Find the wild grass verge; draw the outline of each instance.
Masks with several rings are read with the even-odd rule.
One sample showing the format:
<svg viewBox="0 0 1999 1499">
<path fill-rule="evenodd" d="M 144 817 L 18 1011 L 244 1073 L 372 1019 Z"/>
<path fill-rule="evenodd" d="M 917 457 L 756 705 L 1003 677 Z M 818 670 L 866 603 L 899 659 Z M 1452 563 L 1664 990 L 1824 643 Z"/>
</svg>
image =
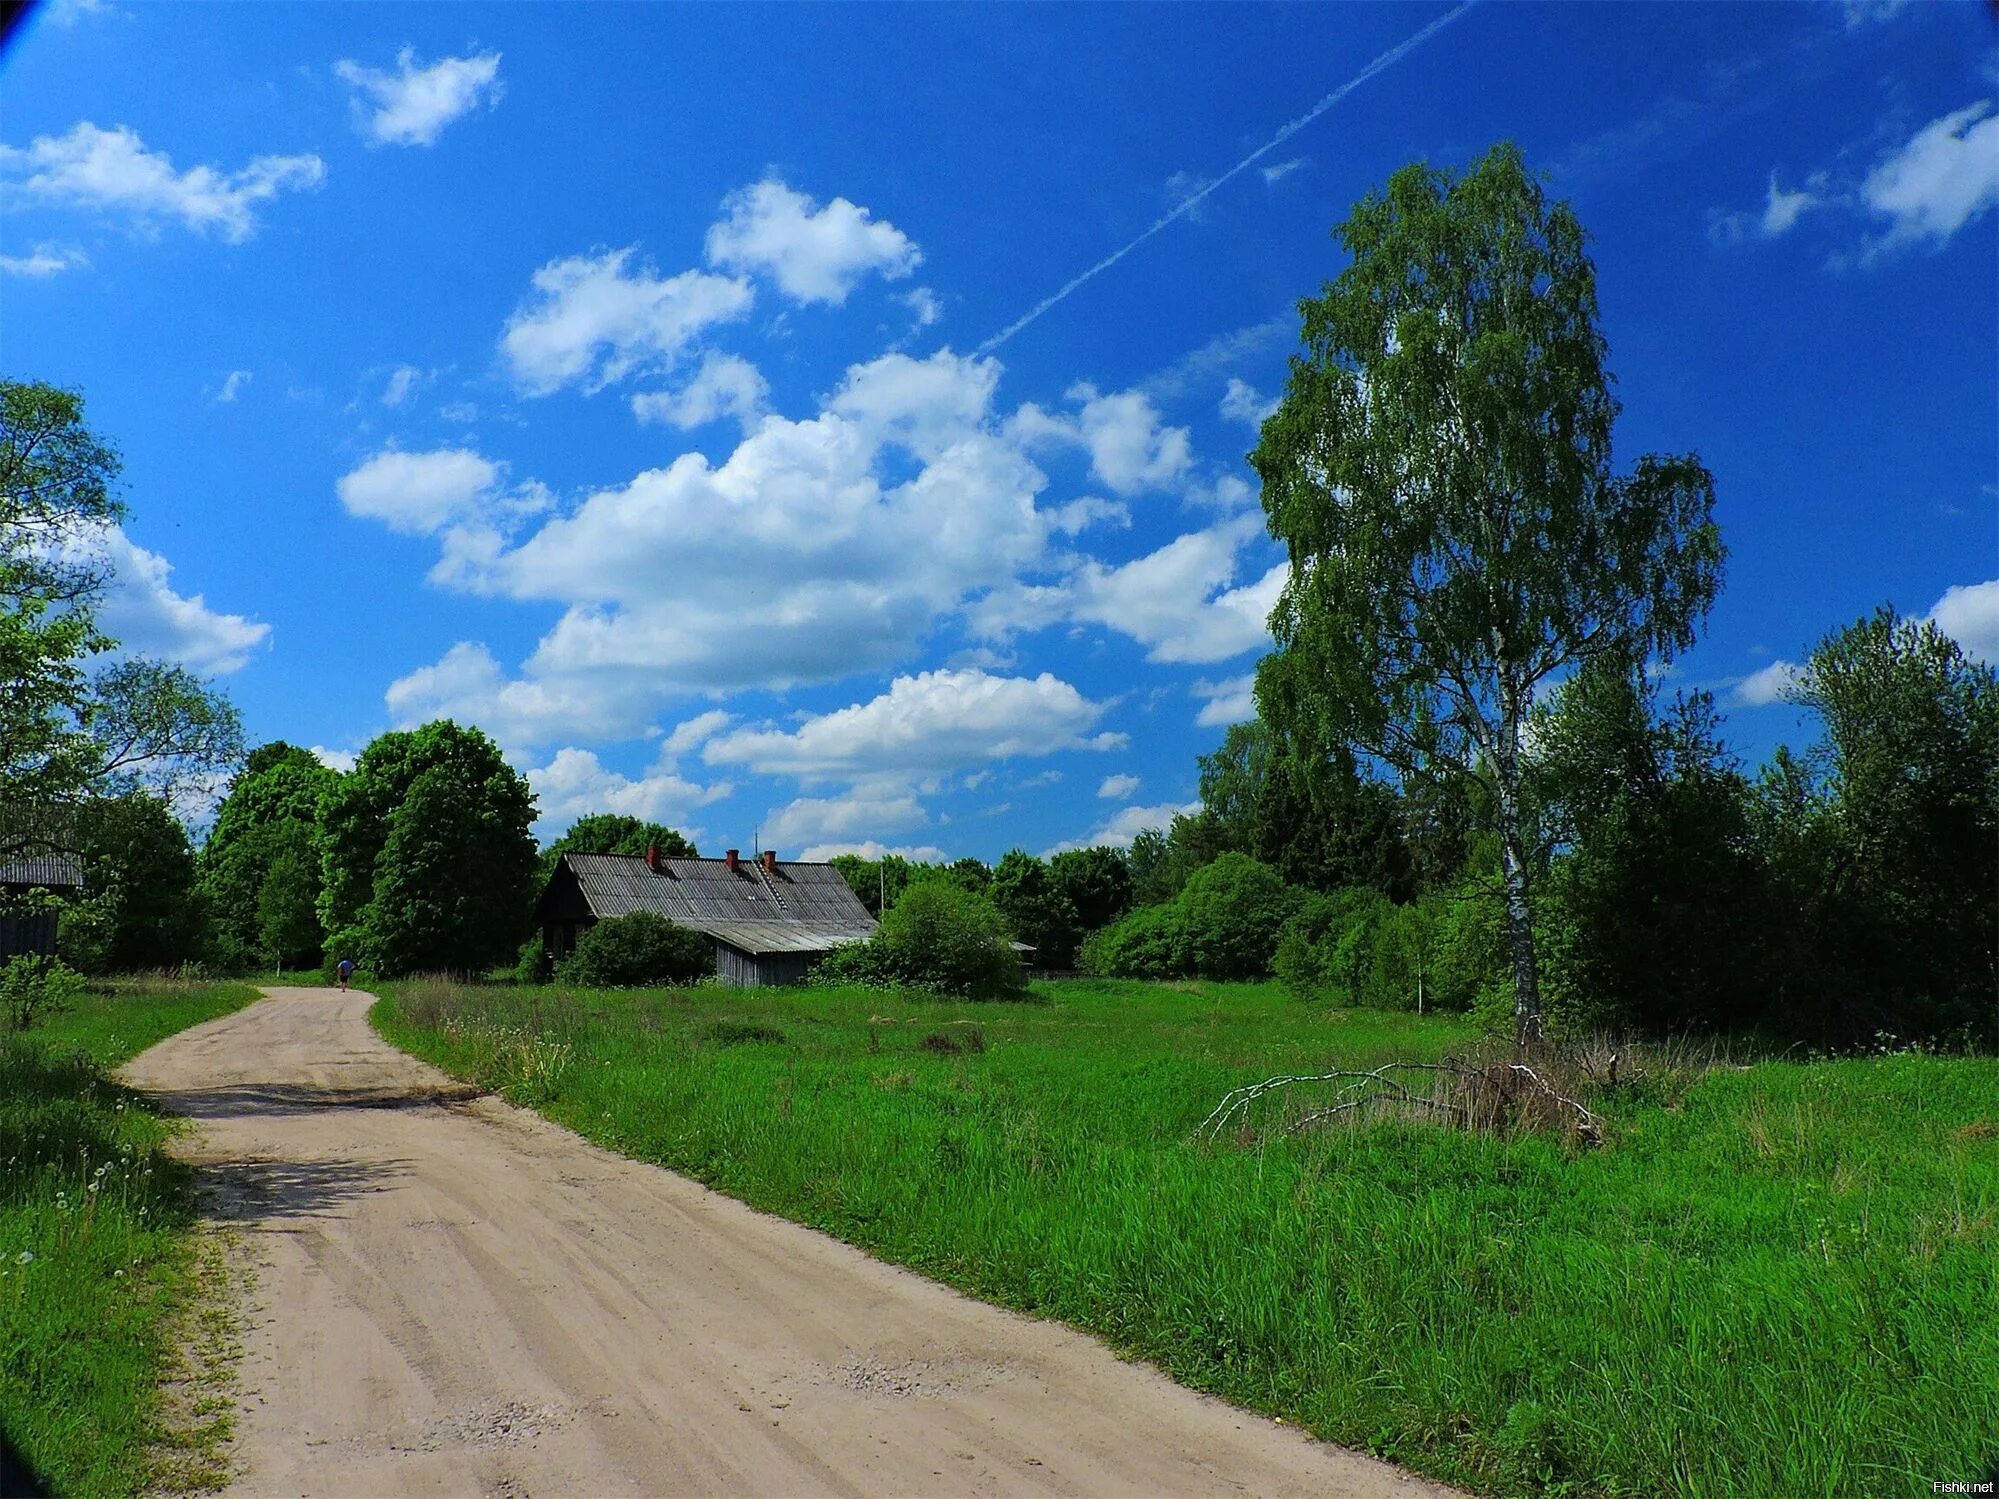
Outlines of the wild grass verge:
<svg viewBox="0 0 1999 1499">
<path fill-rule="evenodd" d="M 985 1297 L 1091 1330 L 1195 1386 L 1477 1489 L 1508 1495 L 1767 1496 L 1929 1494 L 1932 1482 L 1980 1481 L 1999 1454 L 1999 1061 L 1912 1055 L 1714 1066 L 1699 1056 L 1654 1055 L 1609 1085 L 1605 1052 L 1562 1076 L 1605 1122 L 1601 1147 L 1562 1131 L 1456 1129 L 1390 1115 L 1293 1132 L 1294 1106 L 1275 1103 L 1220 1139 L 1198 1129 L 1230 1089 L 1271 1076 L 1467 1055 L 1477 1042 L 1456 1019 L 1302 1007 L 1270 986 L 1091 982 L 1039 985 L 1039 1005 L 955 1004 L 844 990 L 629 992 L 402 984 L 375 1013 L 385 1035 L 461 1075 L 500 1087 L 605 1145 L 676 1169 Z M 534 1081 L 512 1061 L 524 1047 L 561 1048 L 563 1067 Z"/>
<path fill-rule="evenodd" d="M 217 1476 L 212 1453 L 226 1434 L 226 1412 L 199 1400 L 184 1403 L 173 1421 L 162 1420 L 161 1382 L 184 1367 L 182 1341 L 207 1315 L 200 1286 L 214 1279 L 194 1240 L 188 1172 L 163 1151 L 173 1125 L 108 1076 L 106 1069 L 182 1028 L 238 1008 L 257 996 L 245 986 L 134 979 L 100 986 L 27 1032 L 0 1036 L 0 1430 L 45 1486 L 59 1494 L 115 1495 L 202 1487 Z"/>
</svg>

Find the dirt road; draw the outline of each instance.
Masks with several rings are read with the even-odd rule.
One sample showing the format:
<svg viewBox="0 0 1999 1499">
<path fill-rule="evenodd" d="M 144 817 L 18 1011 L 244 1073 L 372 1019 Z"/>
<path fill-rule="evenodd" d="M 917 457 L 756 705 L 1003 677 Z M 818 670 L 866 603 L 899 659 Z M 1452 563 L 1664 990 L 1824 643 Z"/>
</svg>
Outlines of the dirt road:
<svg viewBox="0 0 1999 1499">
<path fill-rule="evenodd" d="M 173 1037 L 128 1064 L 125 1077 L 201 1123 L 186 1152 L 204 1168 L 212 1215 L 240 1227 L 257 1267 L 246 1323 L 237 1492 L 260 1495 L 1099 1494 L 1251 1493 L 1413 1498 L 1447 1492 L 1184 1389 L 1070 1330 L 986 1306 L 801 1227 L 766 1216 L 663 1170 L 618 1158 L 534 1116 L 468 1090 L 383 1043 L 365 1023 L 368 995 L 278 989 L 252 1007 Z"/>
</svg>

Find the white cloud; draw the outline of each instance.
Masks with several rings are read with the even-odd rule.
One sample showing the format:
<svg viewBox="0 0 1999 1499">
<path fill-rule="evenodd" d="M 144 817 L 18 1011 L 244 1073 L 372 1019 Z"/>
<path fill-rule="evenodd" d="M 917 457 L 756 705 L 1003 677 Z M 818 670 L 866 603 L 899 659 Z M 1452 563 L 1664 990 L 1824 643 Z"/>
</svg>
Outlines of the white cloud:
<svg viewBox="0 0 1999 1499">
<path fill-rule="evenodd" d="M 936 293 L 928 287 L 918 287 L 898 298 L 910 310 L 916 329 L 928 328 L 940 321 L 943 315 L 943 305 Z"/>
<path fill-rule="evenodd" d="M 1876 165 L 1861 185 L 1861 195 L 1868 209 L 1893 221 L 1880 246 L 1889 247 L 1926 239 L 1940 245 L 1999 202 L 1999 119 L 1990 100 L 1982 100 L 1928 123 L 1906 144 Z"/>
<path fill-rule="evenodd" d="M 705 354 L 694 379 L 674 392 L 643 392 L 632 396 L 632 411 L 640 421 L 659 421 L 687 430 L 727 417 L 736 421 L 747 433 L 763 414 L 770 386 L 755 366 L 745 359 L 711 350 Z"/>
<path fill-rule="evenodd" d="M 994 360 L 959 356 L 946 349 L 921 360 L 896 351 L 848 369 L 841 386 L 826 404 L 826 411 L 851 420 L 876 442 L 893 442 L 930 461 L 981 431 L 999 380 L 1000 368 Z"/>
<path fill-rule="evenodd" d="M 993 676 L 979 670 L 940 670 L 895 678 L 887 692 L 869 701 L 811 718 L 792 731 L 771 727 L 739 730 L 709 741 L 702 754 L 710 764 L 740 764 L 756 771 L 812 779 L 939 775 L 994 759 L 1041 756 L 1069 749 L 1111 749 L 1125 742 L 1123 735 L 1103 734 L 1088 737 L 1107 709 L 1046 672 L 1035 678 Z"/>
<path fill-rule="evenodd" d="M 706 248 L 709 264 L 728 270 L 768 273 L 788 296 L 803 303 L 841 304 L 861 278 L 872 270 L 891 280 L 909 276 L 922 259 L 921 251 L 904 233 L 886 221 L 874 220 L 868 210 L 838 196 L 821 208 L 811 198 L 772 178 L 733 193 L 724 205 L 726 216 L 709 229 Z"/>
<path fill-rule="evenodd" d="M 177 173 L 166 153 L 149 151 L 136 131 L 122 125 L 108 131 L 82 121 L 65 136 L 40 136 L 25 148 L 0 146 L 0 175 L 25 195 L 51 203 L 91 209 L 124 216 L 137 228 L 150 229 L 161 219 L 177 220 L 192 230 L 217 233 L 231 243 L 246 241 L 258 228 L 254 208 L 283 192 L 315 188 L 325 179 L 325 166 L 317 155 L 259 156 L 232 173 L 205 164 Z"/>
<path fill-rule="evenodd" d="M 1127 530 L 1131 524 L 1131 513 L 1125 502 L 1093 497 L 1082 497 L 1058 506 L 1047 512 L 1051 528 L 1059 533 L 1072 536 L 1099 525 L 1108 525 Z"/>
<path fill-rule="evenodd" d="M 706 328 L 744 316 L 754 299 L 747 281 L 690 270 L 663 279 L 646 264 L 633 264 L 633 248 L 553 260 L 532 274 L 532 293 L 508 320 L 500 345 L 516 382 L 529 395 L 546 395 L 573 383 L 595 390 L 636 373 L 671 366 Z"/>
<path fill-rule="evenodd" d="M 1061 584 L 998 589 L 972 611 L 975 627 L 1000 636 L 1014 629 L 1036 629 L 1064 621 L 1101 624 L 1148 646 L 1148 660 L 1208 664 L 1268 646 L 1267 620 L 1288 575 L 1288 565 L 1280 562 L 1249 583 L 1234 587 L 1240 552 L 1262 529 L 1256 517 L 1239 516 L 1204 530 L 1186 533 L 1149 554 L 1118 566 L 1087 559 Z"/>
<path fill-rule="evenodd" d="M 371 144 L 432 145 L 447 125 L 469 113 L 483 101 L 489 108 L 497 104 L 503 90 L 498 78 L 499 53 L 443 58 L 427 67 L 417 63 L 413 50 L 406 46 L 398 53 L 396 71 L 390 73 L 344 59 L 335 64 L 335 74 L 355 91 L 353 106 L 358 127 Z"/>
<path fill-rule="evenodd" d="M 1776 238 L 1794 227 L 1804 212 L 1822 202 L 1811 190 L 1782 191 L 1773 172 L 1768 185 L 1765 209 L 1760 222 L 1761 234 L 1767 238 Z"/>
<path fill-rule="evenodd" d="M 1043 857 L 1070 850 L 1098 846 L 1128 848 L 1139 833 L 1149 830 L 1166 830 L 1176 815 L 1193 816 L 1201 810 L 1201 803 L 1197 800 L 1188 803 L 1122 807 L 1081 838 L 1061 842 L 1044 851 Z"/>
<path fill-rule="evenodd" d="M 891 835 L 926 825 L 930 818 L 914 795 L 881 795 L 858 791 L 847 796 L 797 799 L 773 813 L 761 829 L 762 846 L 781 848 L 849 839 L 857 835 Z"/>
<path fill-rule="evenodd" d="M 1999 579 L 1971 585 L 1960 585 L 1949 588 L 1926 617 L 1941 631 L 1956 640 L 1968 656 L 1988 664 L 1999 665 Z"/>
<path fill-rule="evenodd" d="M 323 765 L 342 773 L 352 772 L 358 761 L 358 752 L 351 750 L 341 750 L 315 745 L 310 747 L 310 751 Z"/>
<path fill-rule="evenodd" d="M 441 717 L 479 726 L 505 746 L 545 745 L 567 736 L 603 739 L 633 738 L 644 731 L 650 715 L 648 703 L 636 699 L 618 683 L 584 674 L 564 678 L 509 680 L 488 648 L 477 642 L 458 642 L 437 661 L 393 681 L 385 693 L 385 701 L 398 726 L 409 727 Z"/>
<path fill-rule="evenodd" d="M 48 22 L 60 28 L 68 29 L 80 23 L 85 17 L 96 15 L 106 16 L 118 14 L 106 0 L 55 0 L 42 11 Z"/>
<path fill-rule="evenodd" d="M 228 373 L 214 398 L 217 403 L 227 404 L 236 402 L 243 388 L 253 379 L 253 374 L 250 370 L 236 369 Z"/>
<path fill-rule="evenodd" d="M 874 840 L 855 843 L 824 843 L 805 848 L 798 857 L 801 862 L 827 862 L 844 855 L 853 855 L 870 860 L 879 860 L 893 855 L 915 863 L 947 863 L 952 856 L 932 845 L 891 847 Z"/>
<path fill-rule="evenodd" d="M 163 557 L 131 542 L 121 529 L 113 527 L 88 543 L 86 548 L 108 563 L 113 577 L 98 610 L 100 626 L 127 651 L 174 660 L 203 675 L 223 675 L 239 670 L 269 635 L 271 626 L 240 615 L 211 610 L 202 594 L 178 594 L 169 583 L 172 567 Z"/>
<path fill-rule="evenodd" d="M 1149 396 L 1136 389 L 1105 395 L 1086 382 L 1071 387 L 1065 398 L 1081 407 L 1074 415 L 1051 413 L 1032 403 L 1023 405 L 1007 425 L 1009 433 L 1028 446 L 1064 443 L 1080 445 L 1089 452 L 1092 472 L 1116 493 L 1125 496 L 1170 486 L 1183 477 L 1192 466 L 1191 440 L 1186 427 L 1166 427 Z"/>
<path fill-rule="evenodd" d="M 77 247 L 42 244 L 36 246 L 27 256 L 12 256 L 0 255 L 0 273 L 34 279 L 47 278 L 67 270 L 85 267 L 89 264 L 87 256 Z"/>
<path fill-rule="evenodd" d="M 724 730 L 734 720 L 734 716 L 725 710 L 716 709 L 704 712 L 679 724 L 663 739 L 660 753 L 664 757 L 676 757 L 689 753 Z"/>
<path fill-rule="evenodd" d="M 1300 157 L 1291 159 L 1262 168 L 1261 173 L 1266 185 L 1273 185 L 1285 177 L 1309 164 L 1310 157 Z"/>
<path fill-rule="evenodd" d="M 1128 774 L 1120 773 L 1105 777 L 1100 784 L 1097 793 L 1098 798 L 1123 800 L 1129 798 L 1137 789 L 1141 783 L 1140 777 Z"/>
<path fill-rule="evenodd" d="M 436 534 L 451 523 L 477 516 L 487 508 L 501 476 L 499 465 L 468 449 L 442 449 L 418 454 L 386 449 L 338 480 L 335 487 L 341 504 L 351 514 L 380 521 L 395 531 L 410 535 Z"/>
<path fill-rule="evenodd" d="M 1197 725 L 1209 727 L 1225 727 L 1253 720 L 1257 715 L 1254 693 L 1255 675 L 1251 673 L 1218 681 L 1196 680 L 1191 689 L 1194 695 L 1207 700 L 1196 719 Z"/>
<path fill-rule="evenodd" d="M 604 766 L 594 752 L 572 746 L 558 750 L 545 765 L 525 771 L 538 800 L 538 824 L 552 832 L 566 827 L 582 816 L 594 813 L 614 813 L 667 824 L 698 840 L 703 830 L 686 824 L 688 813 L 731 794 L 734 788 L 727 782 L 704 786 L 681 777 L 669 763 L 659 763 L 633 778 Z"/>
<path fill-rule="evenodd" d="M 1798 681 L 1800 669 L 1792 663 L 1779 659 L 1772 662 L 1743 678 L 1734 685 L 1730 699 L 1739 706 L 1750 707 L 1766 706 L 1783 700 L 1785 693 Z"/>
<path fill-rule="evenodd" d="M 398 366 L 389 376 L 380 397 L 381 404 L 392 408 L 401 406 L 408 400 L 422 381 L 422 373 L 413 366 Z"/>
<path fill-rule="evenodd" d="M 1265 396 L 1248 383 L 1238 378 L 1230 377 L 1219 406 L 1220 414 L 1226 418 L 1244 423 L 1255 429 L 1260 429 L 1262 425 L 1280 406 L 1279 399 Z"/>
</svg>

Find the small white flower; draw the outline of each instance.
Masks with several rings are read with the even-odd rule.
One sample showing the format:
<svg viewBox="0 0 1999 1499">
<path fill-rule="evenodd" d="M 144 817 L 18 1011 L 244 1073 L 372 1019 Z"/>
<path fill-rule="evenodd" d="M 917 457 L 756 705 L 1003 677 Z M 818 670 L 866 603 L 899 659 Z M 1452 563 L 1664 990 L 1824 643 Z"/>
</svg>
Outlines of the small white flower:
<svg viewBox="0 0 1999 1499">
<path fill-rule="evenodd" d="M 22 1250 L 15 1257 L 15 1264 L 20 1265 L 26 1265 L 32 1263 L 36 1258 L 32 1251 Z"/>
</svg>

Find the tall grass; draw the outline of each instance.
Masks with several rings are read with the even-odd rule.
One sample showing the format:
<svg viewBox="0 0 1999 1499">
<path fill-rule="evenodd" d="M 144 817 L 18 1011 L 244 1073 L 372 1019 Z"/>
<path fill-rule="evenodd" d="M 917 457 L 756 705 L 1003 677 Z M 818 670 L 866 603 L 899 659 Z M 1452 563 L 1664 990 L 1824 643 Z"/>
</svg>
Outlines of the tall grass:
<svg viewBox="0 0 1999 1499">
<path fill-rule="evenodd" d="M 1194 1385 L 1453 1480 L 1501 1494 L 1731 1495 L 1927 1494 L 1931 1481 L 1981 1478 L 1999 1446 L 1999 1063 L 1906 1055 L 1714 1070 L 1679 1065 L 1593 1096 L 1610 1136 L 1602 1150 L 1539 1134 L 1473 1134 L 1391 1119 L 1293 1135 L 1267 1125 L 1206 1145 L 1196 1127 L 1230 1088 L 1274 1073 L 1436 1058 L 1474 1040 L 1451 1018 L 1304 1009 L 1267 986 L 1083 983 L 1038 986 L 1039 1005 L 912 1003 L 861 990 L 598 993 L 402 985 L 375 1014 L 386 1035 L 460 1074 L 501 1087 L 608 1146 L 679 1170 L 988 1298 L 1088 1328 Z M 532 1082 L 516 1061 L 526 1046 L 560 1047 L 561 1071 Z M 925 1044 L 976 1026 L 984 1049 Z"/>
<path fill-rule="evenodd" d="M 170 1125 L 149 1111 L 143 1099 L 109 1079 L 105 1069 L 184 1027 L 237 1008 L 256 996 L 243 986 L 151 980 L 106 985 L 25 1033 L 0 1036 L 0 1429 L 45 1483 L 60 1494 L 118 1495 L 170 1485 L 188 1469 L 162 1445 L 171 1435 L 160 1427 L 160 1379 L 178 1365 L 177 1321 L 190 1307 L 197 1277 L 188 1172 L 163 1152 Z"/>
</svg>

